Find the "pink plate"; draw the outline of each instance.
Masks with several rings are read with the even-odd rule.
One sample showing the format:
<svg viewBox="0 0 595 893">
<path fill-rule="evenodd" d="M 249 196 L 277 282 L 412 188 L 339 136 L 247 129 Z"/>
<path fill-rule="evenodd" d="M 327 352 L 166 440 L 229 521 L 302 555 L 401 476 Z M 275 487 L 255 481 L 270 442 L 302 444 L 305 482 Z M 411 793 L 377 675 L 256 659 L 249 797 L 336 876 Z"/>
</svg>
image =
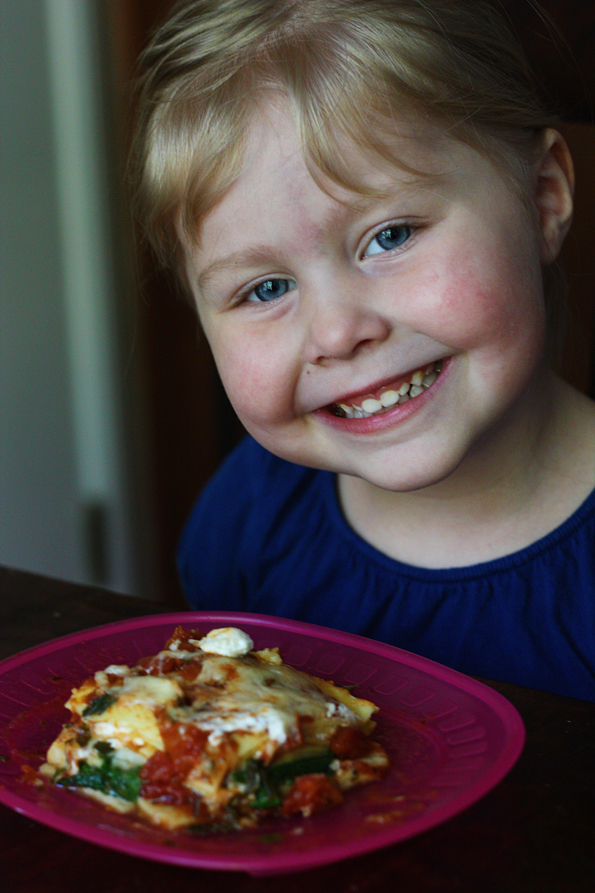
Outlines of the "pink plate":
<svg viewBox="0 0 595 893">
<path fill-rule="evenodd" d="M 118 622 L 54 640 L 0 662 L 0 801 L 22 814 L 58 830 L 93 843 L 138 856 L 184 866 L 226 870 L 244 870 L 256 875 L 279 874 L 306 869 L 366 853 L 414 836 L 454 816 L 493 788 L 516 762 L 524 743 L 524 724 L 513 706 L 495 691 L 466 676 L 428 660 L 374 641 L 304 623 L 251 614 L 184 612 Z M 275 819 L 254 830 L 204 836 L 168 833 L 107 810 L 74 791 L 35 786 L 23 766 L 37 768 L 69 713 L 62 707 L 72 689 L 92 673 L 112 663 L 133 665 L 140 657 L 158 652 L 177 624 L 204 631 L 221 626 L 236 626 L 248 631 L 258 648 L 279 646 L 285 662 L 304 671 L 355 687 L 357 695 L 374 701 L 379 707 L 376 737 L 391 755 L 391 770 L 384 780 L 350 791 L 341 807 L 306 819 Z"/>
</svg>

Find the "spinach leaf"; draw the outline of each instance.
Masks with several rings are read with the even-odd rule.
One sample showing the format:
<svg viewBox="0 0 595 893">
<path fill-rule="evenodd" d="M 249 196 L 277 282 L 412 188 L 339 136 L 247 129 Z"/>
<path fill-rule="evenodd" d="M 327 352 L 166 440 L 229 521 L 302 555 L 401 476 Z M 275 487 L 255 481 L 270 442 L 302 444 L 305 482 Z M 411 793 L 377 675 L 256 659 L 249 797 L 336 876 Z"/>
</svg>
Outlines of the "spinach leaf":
<svg viewBox="0 0 595 893">
<path fill-rule="evenodd" d="M 290 780 L 294 780 L 297 776 L 307 774 L 318 773 L 331 774 L 330 764 L 335 758 L 334 754 L 330 751 L 319 755 L 302 757 L 294 760 L 290 760 L 273 765 L 268 768 L 268 775 L 274 783 L 279 784 Z"/>
<path fill-rule="evenodd" d="M 82 714 L 83 718 L 89 715 L 104 713 L 117 699 L 117 696 L 106 693 L 98 696 L 91 701 L 84 710 Z"/>
<path fill-rule="evenodd" d="M 297 776 L 315 773 L 331 774 L 330 764 L 335 758 L 333 752 L 329 751 L 319 755 L 302 757 L 265 767 L 261 761 L 254 759 L 247 761 L 243 767 L 233 772 L 230 777 L 233 782 L 244 785 L 245 794 L 253 794 L 252 806 L 257 809 L 269 809 L 280 805 L 282 801 L 282 795 Z"/>
<path fill-rule="evenodd" d="M 75 776 L 59 775 L 54 779 L 56 783 L 64 786 L 85 787 L 110 795 L 114 795 L 131 802 L 135 802 L 140 794 L 141 780 L 139 776 L 140 767 L 124 769 L 113 764 L 113 754 L 104 754 L 101 764 L 95 765 L 82 761 L 79 765 L 79 771 Z"/>
</svg>

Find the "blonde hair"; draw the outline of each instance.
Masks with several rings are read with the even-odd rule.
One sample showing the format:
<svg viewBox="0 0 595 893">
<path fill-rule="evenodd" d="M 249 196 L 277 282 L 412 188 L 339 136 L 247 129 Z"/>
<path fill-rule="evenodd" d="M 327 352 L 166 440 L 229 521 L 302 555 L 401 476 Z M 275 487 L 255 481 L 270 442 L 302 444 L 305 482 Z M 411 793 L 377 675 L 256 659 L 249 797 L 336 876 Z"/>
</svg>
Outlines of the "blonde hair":
<svg viewBox="0 0 595 893">
<path fill-rule="evenodd" d="M 259 100 L 268 88 L 282 92 L 291 102 L 310 167 L 355 192 L 361 189 L 341 163 L 340 141 L 343 137 L 389 158 L 388 139 L 393 119 L 408 110 L 448 129 L 453 136 L 492 156 L 522 193 L 542 130 L 551 124 L 551 115 L 543 106 L 519 44 L 491 3 L 480 0 L 194 0 L 177 4 L 169 19 L 157 32 L 141 57 L 142 75 L 134 158 L 139 212 L 149 241 L 162 262 L 176 267 L 184 239 L 195 239 L 205 215 L 231 185 L 241 170 L 245 134 Z"/>
</svg>

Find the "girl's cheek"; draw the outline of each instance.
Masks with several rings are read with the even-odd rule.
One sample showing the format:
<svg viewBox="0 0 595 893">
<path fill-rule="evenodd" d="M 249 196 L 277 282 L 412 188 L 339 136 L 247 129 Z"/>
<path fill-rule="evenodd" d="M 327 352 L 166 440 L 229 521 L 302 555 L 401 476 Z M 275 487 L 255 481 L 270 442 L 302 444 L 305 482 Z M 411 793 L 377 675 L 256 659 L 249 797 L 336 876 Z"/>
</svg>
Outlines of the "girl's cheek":
<svg viewBox="0 0 595 893">
<path fill-rule="evenodd" d="M 221 379 L 229 399 L 240 420 L 249 428 L 254 425 L 266 424 L 275 418 L 289 398 L 289 391 L 283 384 L 283 370 L 279 366 L 277 359 L 268 352 L 249 350 L 246 345 L 238 345 L 235 350 L 213 351 Z"/>
<path fill-rule="evenodd" d="M 445 277 L 446 286 L 443 291 L 437 315 L 437 324 L 442 327 L 447 340 L 462 349 L 480 346 L 482 341 L 486 348 L 506 348 L 518 340 L 540 338 L 543 330 L 544 314 L 540 283 L 532 276 L 527 276 L 525 270 L 515 264 L 508 266 L 505 262 L 500 264 L 493 260 L 491 265 L 480 266 L 472 259 L 460 259 L 456 264 L 452 263 Z"/>
</svg>

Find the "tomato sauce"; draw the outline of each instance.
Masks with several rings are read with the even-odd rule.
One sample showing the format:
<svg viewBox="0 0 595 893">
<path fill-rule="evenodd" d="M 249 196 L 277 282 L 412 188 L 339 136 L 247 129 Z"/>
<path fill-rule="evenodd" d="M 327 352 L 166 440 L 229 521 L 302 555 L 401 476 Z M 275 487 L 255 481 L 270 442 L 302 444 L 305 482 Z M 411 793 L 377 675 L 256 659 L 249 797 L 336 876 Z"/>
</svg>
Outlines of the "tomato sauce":
<svg viewBox="0 0 595 893">
<path fill-rule="evenodd" d="M 334 733 L 329 743 L 332 751 L 339 759 L 360 759 L 369 754 L 372 746 L 370 741 L 360 729 L 352 727 L 340 727 Z"/>
<path fill-rule="evenodd" d="M 168 722 L 162 726 L 160 730 L 166 751 L 156 751 L 140 770 L 142 784 L 140 793 L 143 797 L 160 802 L 180 805 L 194 801 L 195 796 L 183 783 L 204 749 L 209 733 L 189 724 Z"/>
<path fill-rule="evenodd" d="M 336 784 L 324 774 L 309 774 L 298 777 L 283 802 L 281 811 L 284 816 L 291 816 L 300 812 L 305 816 L 328 809 L 339 804 L 343 801 L 342 792 Z"/>
</svg>

